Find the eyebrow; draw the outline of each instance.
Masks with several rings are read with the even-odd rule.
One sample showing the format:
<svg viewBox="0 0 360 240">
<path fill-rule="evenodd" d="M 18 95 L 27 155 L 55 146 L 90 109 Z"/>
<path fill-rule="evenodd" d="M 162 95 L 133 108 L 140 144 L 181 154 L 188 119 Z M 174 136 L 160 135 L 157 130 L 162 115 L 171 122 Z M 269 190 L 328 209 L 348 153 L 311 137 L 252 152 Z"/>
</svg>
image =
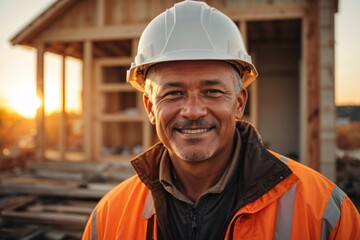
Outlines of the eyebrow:
<svg viewBox="0 0 360 240">
<path fill-rule="evenodd" d="M 183 83 L 179 82 L 167 82 L 163 84 L 162 87 L 164 89 L 176 87 L 180 87 L 184 85 Z"/>
<path fill-rule="evenodd" d="M 211 86 L 218 85 L 225 86 L 225 85 L 221 80 L 217 79 L 210 79 L 208 80 L 204 80 L 200 81 L 200 85 L 203 86 Z M 180 87 L 184 85 L 182 82 L 175 82 L 177 81 L 171 82 L 172 81 L 168 82 L 167 82 L 162 85 L 162 89 L 163 88 Z"/>
<path fill-rule="evenodd" d="M 219 86 L 225 87 L 225 85 L 221 80 L 217 79 L 209 79 L 207 80 L 202 80 L 200 84 L 200 85 L 205 87 L 208 86 L 212 86 L 221 85 Z"/>
</svg>

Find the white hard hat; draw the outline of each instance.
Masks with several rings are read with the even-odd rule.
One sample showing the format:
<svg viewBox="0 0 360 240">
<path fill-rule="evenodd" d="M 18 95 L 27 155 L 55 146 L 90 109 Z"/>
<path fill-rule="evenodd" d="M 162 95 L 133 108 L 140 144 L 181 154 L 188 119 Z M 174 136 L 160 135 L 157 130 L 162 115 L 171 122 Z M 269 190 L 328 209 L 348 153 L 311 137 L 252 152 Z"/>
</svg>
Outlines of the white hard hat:
<svg viewBox="0 0 360 240">
<path fill-rule="evenodd" d="M 216 9 L 209 7 L 205 2 L 188 1 L 184 1 L 176 4 L 171 8 L 162 13 L 152 20 L 143 32 L 140 38 L 138 48 L 138 52 L 133 63 L 127 73 L 127 80 L 136 89 L 143 92 L 145 83 L 146 71 L 151 65 L 162 62 L 189 60 L 222 60 L 231 62 L 240 69 L 242 77 L 243 86 L 246 87 L 255 80 L 258 74 L 245 48 L 243 40 L 240 31 L 230 18 Z"/>
</svg>

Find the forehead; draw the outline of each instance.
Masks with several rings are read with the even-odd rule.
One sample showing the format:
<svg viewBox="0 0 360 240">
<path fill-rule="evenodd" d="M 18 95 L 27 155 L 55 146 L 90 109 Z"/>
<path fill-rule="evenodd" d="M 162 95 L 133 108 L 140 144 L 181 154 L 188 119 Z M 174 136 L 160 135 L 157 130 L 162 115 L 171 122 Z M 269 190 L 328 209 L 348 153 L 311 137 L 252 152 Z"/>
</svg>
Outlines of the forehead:
<svg viewBox="0 0 360 240">
<path fill-rule="evenodd" d="M 178 61 L 159 63 L 151 67 L 147 75 L 147 77 L 154 81 L 154 80 L 158 80 L 163 78 L 172 77 L 180 78 L 185 76 L 188 77 L 190 76 L 200 78 L 198 77 L 211 78 L 217 78 L 222 79 L 231 76 L 234 70 L 229 63 L 222 61 L 210 61 L 202 60 L 200 61 Z"/>
</svg>

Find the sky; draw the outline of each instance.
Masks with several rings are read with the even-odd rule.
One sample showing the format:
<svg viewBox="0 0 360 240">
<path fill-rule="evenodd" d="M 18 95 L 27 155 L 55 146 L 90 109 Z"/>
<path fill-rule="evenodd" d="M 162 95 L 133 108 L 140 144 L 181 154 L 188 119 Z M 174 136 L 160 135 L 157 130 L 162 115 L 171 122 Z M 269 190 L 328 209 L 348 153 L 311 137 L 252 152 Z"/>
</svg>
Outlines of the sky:
<svg viewBox="0 0 360 240">
<path fill-rule="evenodd" d="M 40 104 L 36 97 L 36 75 L 35 70 L 36 50 L 19 46 L 11 46 L 10 39 L 48 7 L 56 1 L 54 0 L 0 0 L 0 107 L 5 106 L 11 107 L 18 112 L 29 117 L 34 115 L 36 107 Z M 360 42 L 360 0 L 339 0 L 339 11 L 335 17 L 335 101 L 337 105 L 355 104 L 360 106 L 360 48 L 358 45 Z M 52 111 L 60 106 L 60 75 L 59 68 L 61 61 L 59 57 L 53 54 L 46 54 L 45 59 L 46 63 L 45 68 L 45 103 L 45 111 Z M 67 89 L 68 94 L 67 108 L 72 109 L 80 109 L 79 103 L 81 83 L 79 82 L 81 71 L 81 62 L 70 58 L 67 62 L 67 76 L 68 82 L 72 84 Z"/>
</svg>

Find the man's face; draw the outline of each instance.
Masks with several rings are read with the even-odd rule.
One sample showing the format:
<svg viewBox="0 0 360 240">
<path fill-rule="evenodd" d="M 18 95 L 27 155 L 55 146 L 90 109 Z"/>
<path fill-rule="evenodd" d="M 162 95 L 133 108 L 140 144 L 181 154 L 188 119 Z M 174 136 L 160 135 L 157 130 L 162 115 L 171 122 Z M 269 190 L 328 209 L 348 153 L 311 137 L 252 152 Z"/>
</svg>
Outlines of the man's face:
<svg viewBox="0 0 360 240">
<path fill-rule="evenodd" d="M 218 158 L 232 150 L 232 143 L 236 124 L 236 120 L 242 117 L 246 102 L 247 96 L 247 91 L 243 88 L 240 92 L 235 90 L 235 73 L 232 67 L 227 63 L 219 61 L 177 61 L 157 64 L 148 76 L 147 84 L 150 84 L 152 89 L 150 96 L 144 95 L 144 102 L 150 121 L 155 124 L 158 136 L 164 145 L 168 148 L 170 156 L 179 158 L 188 161 L 202 161 L 213 158 Z"/>
</svg>

